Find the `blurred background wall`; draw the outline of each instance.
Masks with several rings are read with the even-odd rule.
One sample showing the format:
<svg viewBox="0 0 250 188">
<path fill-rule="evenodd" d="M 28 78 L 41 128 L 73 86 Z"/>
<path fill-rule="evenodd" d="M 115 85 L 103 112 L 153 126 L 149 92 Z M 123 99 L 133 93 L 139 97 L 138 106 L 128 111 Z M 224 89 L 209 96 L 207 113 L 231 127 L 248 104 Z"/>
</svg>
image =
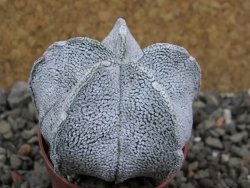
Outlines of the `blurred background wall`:
<svg viewBox="0 0 250 188">
<path fill-rule="evenodd" d="M 132 33 L 140 45 L 144 47 L 157 42 L 167 42 L 183 46 L 196 58 L 201 66 L 203 75 L 202 90 L 235 91 L 250 88 L 250 0 L 190 0 L 186 1 L 180 0 L 83 0 L 62 0 L 58 1 L 48 0 L 0 0 L 0 87 L 9 88 L 16 80 L 23 80 L 27 81 L 33 62 L 43 53 L 50 44 L 56 41 L 63 40 L 78 36 L 86 36 L 95 39 L 102 40 L 109 32 L 118 17 L 124 17 Z"/>
</svg>

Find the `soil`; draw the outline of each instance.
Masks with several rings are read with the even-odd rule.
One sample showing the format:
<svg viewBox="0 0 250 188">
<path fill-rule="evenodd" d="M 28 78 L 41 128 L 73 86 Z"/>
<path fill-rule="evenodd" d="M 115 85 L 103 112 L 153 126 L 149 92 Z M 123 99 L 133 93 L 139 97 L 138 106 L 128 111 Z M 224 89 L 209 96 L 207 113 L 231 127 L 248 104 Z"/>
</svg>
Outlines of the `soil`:
<svg viewBox="0 0 250 188">
<path fill-rule="evenodd" d="M 56 1 L 46 0 L 42 1 L 14 0 L 0 0 L 0 18 L 1 22 L 0 27 L 0 87 L 9 88 L 18 80 L 22 80 L 27 81 L 31 68 L 35 60 L 39 58 L 49 45 L 57 41 L 66 40 L 73 37 L 84 36 L 102 41 L 108 33 L 119 16 L 125 18 L 130 29 L 135 38 L 142 48 L 151 44 L 159 42 L 165 42 L 180 45 L 184 47 L 197 59 L 201 66 L 203 75 L 202 90 L 215 90 L 223 92 L 236 91 L 250 88 L 250 81 L 249 76 L 250 68 L 249 64 L 250 58 L 249 47 L 250 49 L 250 1 L 242 0 L 221 0 L 199 1 L 191 0 L 187 1 L 157 0 L 153 1 L 149 0 L 142 1 L 136 0 L 127 1 L 103 0 L 67 1 Z"/>
</svg>

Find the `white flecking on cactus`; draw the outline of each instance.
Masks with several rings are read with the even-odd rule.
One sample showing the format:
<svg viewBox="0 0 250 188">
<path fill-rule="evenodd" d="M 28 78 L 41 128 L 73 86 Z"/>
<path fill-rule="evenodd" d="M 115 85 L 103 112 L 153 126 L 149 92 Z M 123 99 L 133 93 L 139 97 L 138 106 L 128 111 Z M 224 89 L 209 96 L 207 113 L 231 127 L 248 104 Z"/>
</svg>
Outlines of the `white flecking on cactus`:
<svg viewBox="0 0 250 188">
<path fill-rule="evenodd" d="M 33 99 L 38 112 L 41 131 L 44 138 L 49 147 L 49 156 L 57 173 L 64 176 L 77 174 L 94 176 L 107 181 L 114 181 L 118 183 L 134 177 L 150 177 L 160 182 L 171 177 L 180 167 L 184 159 L 182 148 L 188 141 L 191 134 L 193 117 L 192 112 L 192 103 L 199 91 L 201 75 L 199 66 L 194 58 L 183 48 L 179 46 L 165 43 L 160 43 L 141 49 L 129 31 L 124 20 L 119 18 L 111 32 L 102 42 L 84 37 L 75 38 L 65 41 L 56 42 L 47 49 L 43 56 L 36 61 L 31 72 L 29 83 Z"/>
</svg>

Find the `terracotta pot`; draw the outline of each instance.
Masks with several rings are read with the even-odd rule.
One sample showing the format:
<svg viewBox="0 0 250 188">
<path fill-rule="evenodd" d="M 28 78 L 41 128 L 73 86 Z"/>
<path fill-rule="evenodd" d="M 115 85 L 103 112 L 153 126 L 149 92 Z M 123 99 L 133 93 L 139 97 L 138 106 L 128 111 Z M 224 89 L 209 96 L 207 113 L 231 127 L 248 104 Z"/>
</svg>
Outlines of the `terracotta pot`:
<svg viewBox="0 0 250 188">
<path fill-rule="evenodd" d="M 41 133 L 41 131 L 39 128 L 38 135 L 38 142 L 39 140 L 40 151 L 44 159 L 45 164 L 48 171 L 49 172 L 53 188 L 80 188 L 80 187 L 74 184 L 73 184 L 67 180 L 63 177 L 58 175 L 53 168 L 52 164 L 49 159 L 47 155 L 47 150 L 46 145 Z"/>
<path fill-rule="evenodd" d="M 46 145 L 41 133 L 41 131 L 39 128 L 38 134 L 38 138 L 40 149 L 40 151 L 44 159 L 45 164 L 48 171 L 49 172 L 53 188 L 80 188 L 80 187 L 70 182 L 63 177 L 58 175 L 53 168 L 53 167 L 47 155 L 47 150 Z M 164 188 L 174 179 L 177 174 L 178 173 L 176 173 L 169 179 L 165 181 L 160 185 L 156 188 Z M 188 149 L 187 145 L 185 145 L 184 150 L 183 148 L 185 159 L 187 154 Z"/>
<path fill-rule="evenodd" d="M 182 166 L 181 166 L 179 170 L 174 174 L 173 174 L 171 178 L 166 180 L 156 188 L 163 188 L 167 187 L 167 185 L 171 183 L 171 181 L 175 178 L 177 174 L 180 170 Z M 183 164 L 185 160 L 187 155 L 188 149 L 188 145 L 186 144 L 183 149 L 184 157 L 184 159 Z"/>
</svg>

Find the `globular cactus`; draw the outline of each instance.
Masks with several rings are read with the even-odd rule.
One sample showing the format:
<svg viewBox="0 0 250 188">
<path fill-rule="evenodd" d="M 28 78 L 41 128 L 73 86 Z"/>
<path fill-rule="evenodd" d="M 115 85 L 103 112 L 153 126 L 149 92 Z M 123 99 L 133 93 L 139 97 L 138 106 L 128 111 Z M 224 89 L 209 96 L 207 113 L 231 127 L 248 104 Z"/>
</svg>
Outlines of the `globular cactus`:
<svg viewBox="0 0 250 188">
<path fill-rule="evenodd" d="M 184 159 L 182 149 L 190 137 L 192 126 L 192 103 L 199 91 L 201 75 L 199 66 L 194 58 L 182 47 L 165 43 L 154 44 L 142 50 L 129 31 L 124 20 L 120 18 L 108 36 L 101 42 L 92 39 L 80 37 L 54 43 L 47 50 L 40 59 L 35 62 L 31 73 L 29 82 L 33 100 L 38 111 L 42 134 L 49 147 L 50 158 L 57 173 L 63 175 L 88 175 L 97 177 L 107 181 L 114 181 L 118 183 L 134 177 L 150 177 L 159 182 L 169 178 L 178 170 Z"/>
</svg>

